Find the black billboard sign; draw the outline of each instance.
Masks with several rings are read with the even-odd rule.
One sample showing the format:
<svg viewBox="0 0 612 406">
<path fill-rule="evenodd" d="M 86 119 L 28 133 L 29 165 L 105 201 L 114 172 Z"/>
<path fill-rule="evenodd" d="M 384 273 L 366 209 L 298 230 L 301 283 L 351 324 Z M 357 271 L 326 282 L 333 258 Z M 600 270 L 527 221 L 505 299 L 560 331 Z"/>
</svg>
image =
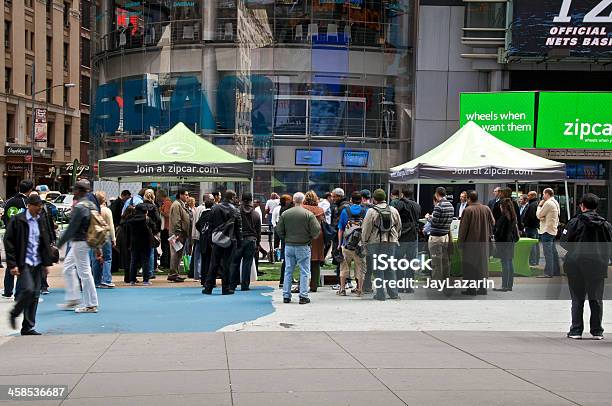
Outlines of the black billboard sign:
<svg viewBox="0 0 612 406">
<path fill-rule="evenodd" d="M 508 48 L 508 57 L 554 57 L 612 59 L 612 0 L 513 0 L 512 40 Z"/>
</svg>

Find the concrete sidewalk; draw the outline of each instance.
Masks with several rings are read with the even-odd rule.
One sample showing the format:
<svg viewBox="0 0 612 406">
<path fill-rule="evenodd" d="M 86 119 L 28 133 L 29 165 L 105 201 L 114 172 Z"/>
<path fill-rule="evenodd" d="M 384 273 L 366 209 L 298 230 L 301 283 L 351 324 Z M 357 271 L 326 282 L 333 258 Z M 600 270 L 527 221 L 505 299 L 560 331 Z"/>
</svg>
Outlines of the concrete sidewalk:
<svg viewBox="0 0 612 406">
<path fill-rule="evenodd" d="M 260 405 L 386 405 L 590 405 L 612 405 L 612 341 L 570 341 L 558 333 L 431 331 L 415 332 L 287 332 L 200 333 L 180 334 L 114 334 L 1 338 L 0 357 L 3 361 L 0 379 L 3 385 L 68 385 L 69 395 L 65 401 L 21 402 L 14 404 L 69 405 Z"/>
</svg>

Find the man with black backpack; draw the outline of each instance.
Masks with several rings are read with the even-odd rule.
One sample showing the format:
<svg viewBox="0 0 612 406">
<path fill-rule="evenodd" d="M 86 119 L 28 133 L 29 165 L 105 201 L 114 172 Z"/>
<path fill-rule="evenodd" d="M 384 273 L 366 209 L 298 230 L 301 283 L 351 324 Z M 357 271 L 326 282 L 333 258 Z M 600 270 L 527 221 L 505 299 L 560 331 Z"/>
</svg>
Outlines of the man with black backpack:
<svg viewBox="0 0 612 406">
<path fill-rule="evenodd" d="M 365 272 L 365 265 L 364 256 L 361 238 L 362 234 L 362 225 L 368 209 L 366 206 L 362 205 L 362 193 L 358 191 L 354 191 L 351 196 L 352 205 L 344 209 L 341 214 L 338 226 L 339 238 L 339 245 L 338 249 L 342 252 L 344 259 L 340 267 L 340 288 L 337 293 L 341 296 L 346 296 L 346 291 L 345 286 L 347 277 L 350 277 L 350 271 L 351 263 L 355 262 L 355 270 L 356 288 L 351 292 L 361 296 L 363 283 Z"/>
<path fill-rule="evenodd" d="M 251 269 L 257 252 L 257 248 L 261 241 L 261 218 L 259 213 L 253 209 L 252 193 L 248 192 L 242 194 L 242 200 L 240 208 L 242 231 L 242 243 L 238 245 L 233 259 L 231 275 L 230 289 L 235 290 L 239 283 L 242 291 L 246 291 L 250 290 L 250 283 Z"/>
<path fill-rule="evenodd" d="M 221 203 L 216 205 L 211 209 L 210 218 L 210 226 L 212 230 L 212 254 L 204 288 L 201 293 L 211 295 L 216 280 L 217 270 L 222 265 L 222 295 L 227 295 L 234 294 L 234 290 L 230 285 L 230 267 L 232 262 L 233 254 L 237 246 L 240 246 L 242 242 L 242 221 L 240 213 L 236 206 L 236 192 L 229 190 L 225 192 L 224 198 Z"/>
<path fill-rule="evenodd" d="M 401 197 L 397 202 L 395 207 L 400 216 L 402 225 L 401 234 L 399 238 L 400 245 L 398 251 L 398 259 L 404 258 L 410 260 L 416 258 L 418 253 L 418 236 L 419 222 L 421 211 L 420 205 L 412 199 L 412 190 L 408 189 L 404 189 L 401 193 Z M 398 280 L 406 278 L 414 278 L 414 270 L 404 271 L 398 270 Z M 411 288 L 403 288 L 399 292 L 408 293 L 412 293 L 415 291 Z"/>
<path fill-rule="evenodd" d="M 400 216 L 397 210 L 386 203 L 386 193 L 381 189 L 377 189 L 373 194 L 375 206 L 368 210 L 363 222 L 362 229 L 362 244 L 367 248 L 367 270 L 364 282 L 364 291 L 371 289 L 372 283 L 371 276 L 374 270 L 373 255 L 380 256 L 385 254 L 388 258 L 395 255 L 395 254 L 402 228 L 402 224 Z M 376 276 L 378 280 L 376 293 L 374 299 L 381 300 L 386 300 L 385 287 L 391 299 L 399 299 L 398 291 L 396 287 L 391 287 L 390 281 L 396 282 L 397 278 L 396 273 L 392 266 L 387 266 L 386 269 L 378 270 Z"/>
</svg>

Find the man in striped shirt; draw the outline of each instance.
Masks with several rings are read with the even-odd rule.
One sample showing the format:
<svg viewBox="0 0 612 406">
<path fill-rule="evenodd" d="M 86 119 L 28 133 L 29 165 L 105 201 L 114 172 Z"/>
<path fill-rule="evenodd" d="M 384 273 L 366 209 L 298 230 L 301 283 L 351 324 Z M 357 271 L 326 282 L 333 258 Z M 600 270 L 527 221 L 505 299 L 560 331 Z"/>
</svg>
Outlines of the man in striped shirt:
<svg viewBox="0 0 612 406">
<path fill-rule="evenodd" d="M 454 209 L 452 204 L 446 198 L 446 190 L 442 187 L 438 187 L 434 195 L 434 208 L 432 214 L 425 216 L 430 224 L 430 234 L 428 244 L 432 261 L 432 279 L 441 280 L 448 278 L 450 274 L 450 260 L 448 252 L 449 237 L 451 224 L 454 216 Z"/>
</svg>

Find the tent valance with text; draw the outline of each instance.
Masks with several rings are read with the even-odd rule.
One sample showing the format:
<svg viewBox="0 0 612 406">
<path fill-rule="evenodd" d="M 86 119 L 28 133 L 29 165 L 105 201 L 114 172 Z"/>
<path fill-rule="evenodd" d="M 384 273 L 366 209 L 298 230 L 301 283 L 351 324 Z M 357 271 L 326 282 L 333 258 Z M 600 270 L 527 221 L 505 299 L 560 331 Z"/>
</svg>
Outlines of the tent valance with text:
<svg viewBox="0 0 612 406">
<path fill-rule="evenodd" d="M 158 138 L 139 147 L 120 155 L 99 161 L 99 178 L 127 182 L 132 181 L 245 181 L 253 178 L 253 163 L 243 158 L 238 157 L 211 143 L 194 133 L 182 123 L 178 123 L 175 127 Z"/>
</svg>

